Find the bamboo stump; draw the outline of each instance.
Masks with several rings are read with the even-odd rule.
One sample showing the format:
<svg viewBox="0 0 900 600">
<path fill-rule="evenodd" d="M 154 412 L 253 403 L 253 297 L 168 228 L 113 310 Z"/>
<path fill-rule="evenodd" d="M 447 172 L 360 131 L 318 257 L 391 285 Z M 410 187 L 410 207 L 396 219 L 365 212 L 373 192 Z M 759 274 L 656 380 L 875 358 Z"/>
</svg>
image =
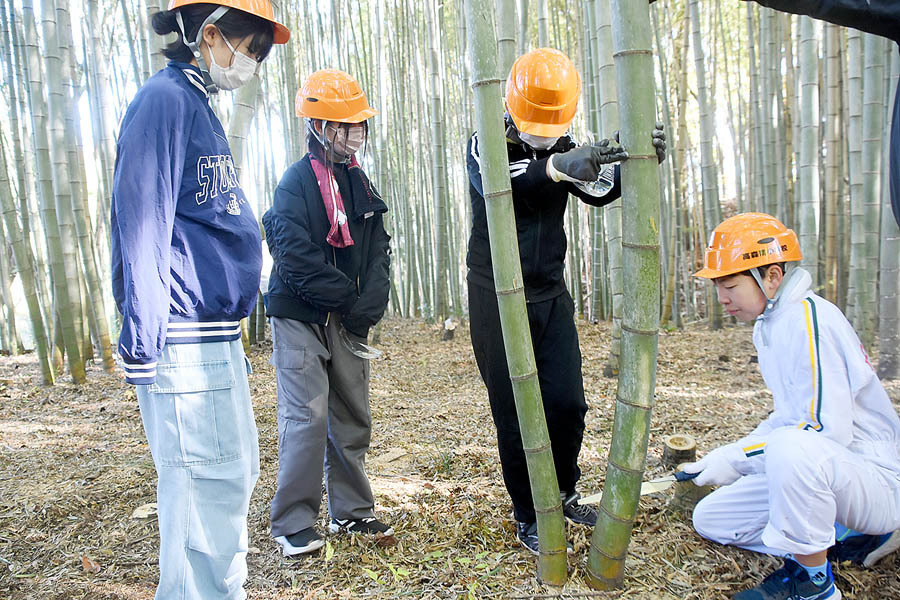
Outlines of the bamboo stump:
<svg viewBox="0 0 900 600">
<path fill-rule="evenodd" d="M 665 467 L 672 468 L 681 463 L 696 461 L 696 442 L 692 436 L 688 434 L 676 434 L 665 437 L 662 461 Z"/>
</svg>

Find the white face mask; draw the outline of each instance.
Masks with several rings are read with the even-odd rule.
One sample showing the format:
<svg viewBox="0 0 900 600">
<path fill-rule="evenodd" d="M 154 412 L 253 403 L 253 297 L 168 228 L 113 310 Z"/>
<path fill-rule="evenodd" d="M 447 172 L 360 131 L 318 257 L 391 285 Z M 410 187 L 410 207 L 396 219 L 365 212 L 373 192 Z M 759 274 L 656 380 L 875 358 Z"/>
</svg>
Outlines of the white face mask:
<svg viewBox="0 0 900 600">
<path fill-rule="evenodd" d="M 531 135 L 523 132 L 519 132 L 519 138 L 527 145 L 536 150 L 547 150 L 555 145 L 559 138 L 557 137 L 544 137 Z"/>
<path fill-rule="evenodd" d="M 231 66 L 223 67 L 217 64 L 214 53 L 211 47 L 209 52 L 211 61 L 209 72 L 211 80 L 222 90 L 234 90 L 248 83 L 255 74 L 259 64 L 256 60 L 236 50 L 222 34 L 222 39 L 232 52 L 234 57 Z"/>
<path fill-rule="evenodd" d="M 328 123 L 325 136 L 332 151 L 337 155 L 348 158 L 356 153 L 365 141 L 365 127 L 361 124 L 354 124 L 347 128 L 340 124 Z"/>
</svg>

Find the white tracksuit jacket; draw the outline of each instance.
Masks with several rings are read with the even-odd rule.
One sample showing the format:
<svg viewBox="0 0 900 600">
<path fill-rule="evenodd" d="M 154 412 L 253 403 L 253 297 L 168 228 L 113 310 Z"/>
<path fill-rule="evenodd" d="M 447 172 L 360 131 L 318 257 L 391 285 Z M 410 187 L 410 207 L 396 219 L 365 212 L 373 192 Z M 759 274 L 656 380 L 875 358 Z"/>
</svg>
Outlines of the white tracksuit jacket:
<svg viewBox="0 0 900 600">
<path fill-rule="evenodd" d="M 778 301 L 755 322 L 753 337 L 763 377 L 773 396 L 775 410 L 747 436 L 726 447 L 725 458 L 743 476 L 731 485 L 721 487 L 699 503 L 693 515 L 698 533 L 712 540 L 772 554 L 811 554 L 834 545 L 834 521 L 861 532 L 878 534 L 900 529 L 900 418 L 875 373 L 852 326 L 837 307 L 809 290 L 811 278 L 807 272 L 797 267 L 786 278 Z"/>
</svg>

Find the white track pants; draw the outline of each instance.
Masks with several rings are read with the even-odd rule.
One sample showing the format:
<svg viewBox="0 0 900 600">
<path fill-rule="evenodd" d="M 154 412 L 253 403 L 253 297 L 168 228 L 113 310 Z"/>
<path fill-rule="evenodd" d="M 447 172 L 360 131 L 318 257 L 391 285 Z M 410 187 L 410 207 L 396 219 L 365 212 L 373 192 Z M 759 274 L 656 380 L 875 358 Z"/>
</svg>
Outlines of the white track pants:
<svg viewBox="0 0 900 600">
<path fill-rule="evenodd" d="M 900 529 L 900 467 L 897 463 L 896 450 L 889 446 L 877 449 L 877 462 L 858 454 L 816 432 L 786 428 L 772 433 L 767 439 L 765 473 L 744 476 L 733 484 L 719 488 L 700 502 L 693 512 L 694 527 L 701 536 L 721 544 L 734 545 L 753 551 L 781 556 L 788 554 L 809 555 L 826 549 L 834 544 L 834 523 L 838 522 L 861 533 L 881 534 Z"/>
</svg>

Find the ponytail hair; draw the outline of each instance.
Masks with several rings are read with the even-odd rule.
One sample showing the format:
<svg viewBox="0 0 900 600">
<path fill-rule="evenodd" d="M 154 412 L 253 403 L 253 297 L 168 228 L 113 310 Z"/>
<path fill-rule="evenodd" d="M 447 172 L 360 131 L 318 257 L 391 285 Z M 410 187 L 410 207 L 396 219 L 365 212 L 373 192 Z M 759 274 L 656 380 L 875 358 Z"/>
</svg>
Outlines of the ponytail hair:
<svg viewBox="0 0 900 600">
<path fill-rule="evenodd" d="M 183 6 L 175 10 L 161 11 L 153 14 L 151 23 L 154 32 L 160 35 L 174 33 L 178 36 L 161 51 L 169 60 L 188 63 L 194 59 L 193 53 L 187 45 L 176 20 L 176 13 L 180 11 L 184 25 L 186 37 L 192 42 L 196 39 L 200 27 L 219 4 L 198 3 Z M 274 42 L 274 27 L 272 23 L 255 15 L 236 9 L 230 9 L 214 23 L 223 36 L 231 40 L 253 36 L 247 50 L 261 62 L 266 58 Z"/>
</svg>

